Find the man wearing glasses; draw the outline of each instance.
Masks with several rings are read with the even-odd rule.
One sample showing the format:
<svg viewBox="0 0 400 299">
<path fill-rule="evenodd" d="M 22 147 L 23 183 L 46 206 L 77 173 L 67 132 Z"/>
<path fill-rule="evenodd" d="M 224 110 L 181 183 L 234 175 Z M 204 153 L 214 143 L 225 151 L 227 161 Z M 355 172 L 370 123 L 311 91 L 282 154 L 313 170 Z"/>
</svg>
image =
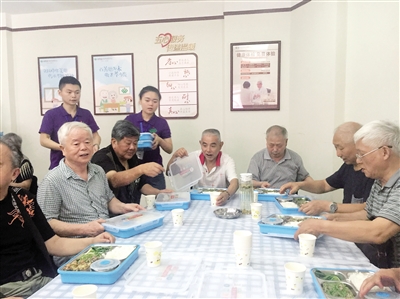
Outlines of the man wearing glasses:
<svg viewBox="0 0 400 299">
<path fill-rule="evenodd" d="M 340 218 L 336 218 L 337 221 L 329 221 L 314 219 L 303 221 L 295 235 L 296 240 L 301 233 L 310 233 L 316 235 L 324 234 L 352 242 L 373 244 L 377 258 L 377 267 L 400 267 L 400 141 L 400 130 L 398 126 L 386 121 L 373 121 L 363 126 L 354 136 L 357 153 L 357 162 L 366 176 L 375 179 L 364 210 L 351 213 L 342 213 Z M 386 247 L 378 245 L 387 244 Z"/>
</svg>

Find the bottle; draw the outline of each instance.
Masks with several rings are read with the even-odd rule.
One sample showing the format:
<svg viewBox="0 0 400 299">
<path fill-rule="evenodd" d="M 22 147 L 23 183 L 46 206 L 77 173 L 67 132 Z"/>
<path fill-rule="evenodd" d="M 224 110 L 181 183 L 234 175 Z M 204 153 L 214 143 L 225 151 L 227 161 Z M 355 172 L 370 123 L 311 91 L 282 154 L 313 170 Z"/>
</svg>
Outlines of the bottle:
<svg viewBox="0 0 400 299">
<path fill-rule="evenodd" d="M 253 193 L 252 178 L 252 174 L 250 173 L 241 173 L 240 176 L 240 198 L 242 214 L 248 215 L 251 214 L 251 207 L 250 205 L 253 201 Z"/>
</svg>

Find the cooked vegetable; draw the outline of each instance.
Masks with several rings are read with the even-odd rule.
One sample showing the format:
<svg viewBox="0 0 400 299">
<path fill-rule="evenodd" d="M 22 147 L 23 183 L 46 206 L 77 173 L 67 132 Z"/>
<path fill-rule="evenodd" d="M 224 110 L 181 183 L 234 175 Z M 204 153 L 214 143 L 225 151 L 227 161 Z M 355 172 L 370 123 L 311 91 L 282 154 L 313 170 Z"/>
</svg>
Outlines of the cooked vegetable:
<svg viewBox="0 0 400 299">
<path fill-rule="evenodd" d="M 316 277 L 320 278 L 319 279 L 331 281 L 341 281 L 340 277 L 337 275 L 333 274 L 325 273 L 319 270 L 316 270 L 314 273 Z"/>
<path fill-rule="evenodd" d="M 350 288 L 350 287 L 343 283 L 339 282 L 324 282 L 326 283 L 322 283 L 322 286 L 324 293 L 330 296 L 344 298 L 348 299 L 351 298 L 355 298 L 354 294 Z"/>
<path fill-rule="evenodd" d="M 114 248 L 115 247 L 109 246 L 94 246 L 91 248 L 85 253 L 66 265 L 63 269 L 63 270 L 70 271 L 90 271 L 90 265 L 95 261 L 100 259 L 104 257 L 104 254 L 108 252 Z"/>
<path fill-rule="evenodd" d="M 259 194 L 268 194 L 272 193 L 275 194 L 279 194 L 279 191 L 281 190 L 277 189 L 267 189 L 259 188 L 257 189 L 256 189 Z"/>
<path fill-rule="evenodd" d="M 309 199 L 305 197 L 295 197 L 294 199 L 293 197 L 293 202 L 299 207 L 300 207 L 304 204 L 310 201 L 309 200 Z"/>
</svg>

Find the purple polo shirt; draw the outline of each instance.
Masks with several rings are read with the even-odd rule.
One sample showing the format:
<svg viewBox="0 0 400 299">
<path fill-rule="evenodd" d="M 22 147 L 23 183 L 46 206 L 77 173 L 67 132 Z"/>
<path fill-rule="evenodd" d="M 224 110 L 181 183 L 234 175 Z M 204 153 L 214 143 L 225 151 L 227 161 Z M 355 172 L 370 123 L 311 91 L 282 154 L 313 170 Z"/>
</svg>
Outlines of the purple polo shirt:
<svg viewBox="0 0 400 299">
<path fill-rule="evenodd" d="M 97 132 L 99 128 L 92 115 L 90 111 L 86 109 L 80 108 L 78 105 L 76 114 L 74 118 L 63 108 L 63 104 L 46 112 L 43 118 L 39 133 L 44 133 L 48 134 L 53 141 L 59 143 L 57 133 L 59 129 L 64 123 L 68 122 L 77 121 L 86 123 L 91 129 L 93 133 Z M 54 167 L 58 166 L 59 162 L 63 157 L 62 151 L 50 150 L 50 165 L 49 169 L 53 169 Z"/>
<path fill-rule="evenodd" d="M 157 133 L 162 139 L 171 138 L 171 132 L 168 124 L 166 120 L 162 118 L 158 117 L 154 114 L 148 122 L 144 120 L 142 116 L 142 112 L 135 114 L 131 114 L 125 118 L 139 129 L 141 133 L 144 132 Z M 142 163 L 155 162 L 162 165 L 162 158 L 160 154 L 160 145 L 154 150 L 145 151 L 143 158 Z"/>
</svg>

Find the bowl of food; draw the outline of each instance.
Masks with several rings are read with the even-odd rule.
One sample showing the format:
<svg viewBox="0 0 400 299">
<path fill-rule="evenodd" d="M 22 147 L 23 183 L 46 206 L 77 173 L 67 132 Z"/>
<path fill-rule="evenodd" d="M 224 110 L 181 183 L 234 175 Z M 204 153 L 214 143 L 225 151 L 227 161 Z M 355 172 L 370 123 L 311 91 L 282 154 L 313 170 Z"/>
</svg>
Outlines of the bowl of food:
<svg viewBox="0 0 400 299">
<path fill-rule="evenodd" d="M 239 209 L 235 208 L 219 208 L 215 210 L 214 211 L 214 215 L 215 213 L 216 217 L 224 219 L 235 219 L 240 217 L 242 213 L 243 212 Z"/>
</svg>

